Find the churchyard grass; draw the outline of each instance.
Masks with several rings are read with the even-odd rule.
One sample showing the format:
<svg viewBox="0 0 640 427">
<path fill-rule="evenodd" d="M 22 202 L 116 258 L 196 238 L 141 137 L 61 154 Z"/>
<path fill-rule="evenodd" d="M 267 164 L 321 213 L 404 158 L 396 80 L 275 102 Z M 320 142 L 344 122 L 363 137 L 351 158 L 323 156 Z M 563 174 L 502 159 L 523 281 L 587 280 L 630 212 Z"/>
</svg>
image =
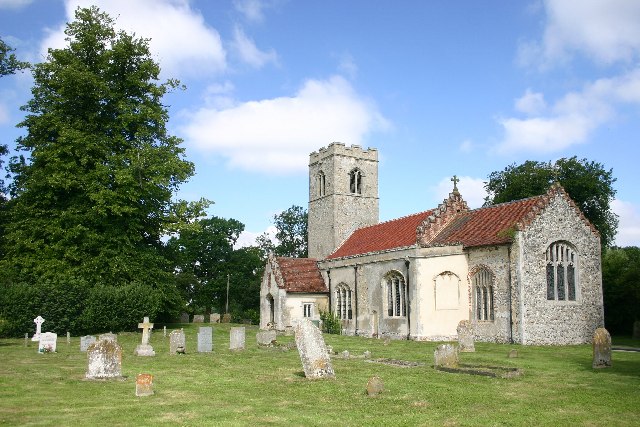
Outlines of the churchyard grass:
<svg viewBox="0 0 640 427">
<path fill-rule="evenodd" d="M 283 351 L 278 348 L 258 348 L 255 342 L 256 326 L 247 326 L 245 351 L 229 351 L 229 328 L 228 324 L 214 325 L 214 352 L 197 354 L 197 327 L 210 325 L 185 325 L 187 354 L 169 356 L 169 334 L 175 325 L 168 325 L 166 339 L 162 333 L 162 325 L 157 324 L 150 341 L 157 355 L 153 357 L 137 357 L 132 353 L 141 340 L 141 333 L 121 333 L 117 338 L 123 348 L 122 367 L 124 379 L 91 381 L 84 378 L 87 367 L 86 354 L 79 351 L 80 337 L 73 337 L 69 346 L 61 336 L 55 354 L 37 354 L 37 343 L 29 341 L 26 348 L 23 339 L 0 339 L 0 425 L 256 425 L 337 426 L 500 425 L 572 425 L 613 426 L 638 425 L 640 418 L 640 353 L 614 352 L 612 368 L 595 370 L 591 366 L 591 345 L 544 347 L 475 343 L 475 353 L 460 353 L 461 364 L 516 367 L 524 371 L 522 376 L 510 379 L 440 372 L 433 368 L 433 354 L 437 343 L 381 340 L 331 335 L 325 335 L 326 342 L 337 352 L 348 350 L 353 358 L 346 360 L 336 355 L 332 360 L 337 379 L 309 381 L 304 376 L 297 350 Z M 154 396 L 135 397 L 135 376 L 140 373 L 154 374 Z M 372 352 L 372 359 L 385 358 L 424 363 L 424 366 L 405 368 L 363 361 L 362 355 L 365 350 Z M 368 379 L 376 374 L 384 381 L 384 393 L 369 398 L 364 392 Z M 292 342 L 294 337 L 278 335 L 279 344 Z M 640 346 L 640 342 L 626 339 L 619 344 Z M 512 347 L 518 350 L 518 358 L 506 357 Z"/>
</svg>

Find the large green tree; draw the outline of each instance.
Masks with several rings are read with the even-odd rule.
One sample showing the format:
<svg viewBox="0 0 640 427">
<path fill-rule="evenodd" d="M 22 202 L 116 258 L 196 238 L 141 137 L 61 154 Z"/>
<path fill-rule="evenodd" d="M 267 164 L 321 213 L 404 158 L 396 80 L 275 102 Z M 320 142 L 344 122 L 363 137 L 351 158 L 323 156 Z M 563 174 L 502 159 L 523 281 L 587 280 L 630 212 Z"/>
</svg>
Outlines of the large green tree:
<svg viewBox="0 0 640 427">
<path fill-rule="evenodd" d="M 302 206 L 292 205 L 291 207 L 274 216 L 274 225 L 276 229 L 275 238 L 275 243 L 266 232 L 257 238 L 257 243 L 263 253 L 263 259 L 270 251 L 279 256 L 304 258 L 308 256 L 308 213 Z"/>
<path fill-rule="evenodd" d="M 562 158 L 553 163 L 547 162 L 527 161 L 520 165 L 512 164 L 501 171 L 491 172 L 485 185 L 488 195 L 485 199 L 485 205 L 507 202 L 543 194 L 556 182 L 560 183 L 581 210 L 585 216 L 600 232 L 603 249 L 612 245 L 616 234 L 618 223 L 617 215 L 611 210 L 611 204 L 616 192 L 613 186 L 615 180 L 612 169 L 606 170 L 602 164 L 584 159 L 578 159 L 574 156 L 570 158 Z"/>
<path fill-rule="evenodd" d="M 29 64 L 27 62 L 19 61 L 14 53 L 11 53 L 15 50 L 7 44 L 0 38 L 0 77 L 6 75 L 13 74 L 18 71 L 29 67 Z"/>
<path fill-rule="evenodd" d="M 605 325 L 612 334 L 631 335 L 634 321 L 640 320 L 640 247 L 630 247 L 620 248 L 614 247 L 607 250 L 603 256 L 602 269 L 602 274 L 605 314 Z"/>
<path fill-rule="evenodd" d="M 5 240 L 6 254 L 1 266 L 8 282 L 36 283 L 42 280 L 61 280 L 72 277 L 85 281 L 90 286 L 143 284 L 156 292 L 166 304 L 175 304 L 177 296 L 169 263 L 162 251 L 161 236 L 174 220 L 172 193 L 195 172 L 193 164 L 185 160 L 181 140 L 167 132 L 168 111 L 161 99 L 179 84 L 175 81 L 159 82 L 160 67 L 151 57 L 148 41 L 123 32 L 115 32 L 113 19 L 95 7 L 76 9 L 74 20 L 65 29 L 67 45 L 61 49 L 50 49 L 46 61 L 32 66 L 34 82 L 31 99 L 22 108 L 27 114 L 19 125 L 26 133 L 16 141 L 22 155 L 13 159 L 9 168 L 14 175 Z"/>
</svg>

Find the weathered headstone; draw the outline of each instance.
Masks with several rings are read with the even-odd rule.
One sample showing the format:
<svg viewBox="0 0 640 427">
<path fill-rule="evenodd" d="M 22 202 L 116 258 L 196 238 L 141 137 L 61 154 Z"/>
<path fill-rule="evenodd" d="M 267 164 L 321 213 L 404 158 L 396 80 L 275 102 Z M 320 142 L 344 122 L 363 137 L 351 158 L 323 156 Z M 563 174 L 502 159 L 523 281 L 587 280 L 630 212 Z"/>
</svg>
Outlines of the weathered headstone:
<svg viewBox="0 0 640 427">
<path fill-rule="evenodd" d="M 611 367 L 611 338 L 609 332 L 604 328 L 597 328 L 594 334 L 593 341 L 593 359 L 592 368 L 602 368 Z"/>
<path fill-rule="evenodd" d="M 36 331 L 33 337 L 32 336 L 32 341 L 39 341 L 41 333 L 41 326 L 43 322 L 44 324 L 45 319 L 40 316 L 37 316 L 34 320 L 35 325 L 36 323 Z"/>
<path fill-rule="evenodd" d="M 143 396 L 149 396 L 154 394 L 153 387 L 153 375 L 149 374 L 138 374 L 136 377 L 136 396 L 142 397 Z"/>
<path fill-rule="evenodd" d="M 184 330 L 174 330 L 169 334 L 170 340 L 170 347 L 169 354 L 171 355 L 182 354 L 186 353 L 186 341 L 185 337 Z"/>
<path fill-rule="evenodd" d="M 204 315 L 194 315 L 193 318 L 192 323 L 204 323 Z"/>
<path fill-rule="evenodd" d="M 364 351 L 363 355 L 364 359 L 370 359 L 371 357 L 371 352 L 369 350 L 365 350 L 367 351 Z"/>
<path fill-rule="evenodd" d="M 71 338 L 70 333 L 71 332 L 67 331 L 66 336 L 66 341 L 67 345 L 70 345 L 71 341 Z"/>
<path fill-rule="evenodd" d="M 434 365 L 436 368 L 441 366 L 448 368 L 454 368 L 458 367 L 459 362 L 458 349 L 456 345 L 450 344 L 442 344 L 437 346 L 436 350 L 434 352 Z"/>
<path fill-rule="evenodd" d="M 46 333 L 41 333 L 39 342 L 38 351 L 40 353 L 51 353 L 56 352 L 57 342 L 57 334 L 50 332 L 44 332 Z"/>
<path fill-rule="evenodd" d="M 372 397 L 376 396 L 384 391 L 384 384 L 381 378 L 377 376 L 373 376 L 368 380 L 366 390 L 368 396 Z"/>
<path fill-rule="evenodd" d="M 267 330 L 269 331 L 261 331 L 256 334 L 256 336 L 257 344 L 261 346 L 270 346 L 276 341 L 277 337 L 276 331 L 272 330 Z"/>
<path fill-rule="evenodd" d="M 25 333 L 24 342 L 24 346 L 26 347 L 28 346 L 29 336 L 28 338 L 28 333 Z"/>
<path fill-rule="evenodd" d="M 187 313 L 182 313 L 180 317 L 180 323 L 189 323 L 189 314 Z"/>
<path fill-rule="evenodd" d="M 515 349 L 511 349 L 508 355 L 508 358 L 518 358 L 518 351 Z"/>
<path fill-rule="evenodd" d="M 141 344 L 136 347 L 134 354 L 138 356 L 155 356 L 155 352 L 150 344 L 149 345 L 150 332 L 153 328 L 154 324 L 149 322 L 149 317 L 144 317 L 143 322 L 138 324 L 138 328 L 143 329 L 142 336 L 142 340 Z"/>
<path fill-rule="evenodd" d="M 96 342 L 96 337 L 94 336 L 88 335 L 86 336 L 82 336 L 80 339 L 80 351 L 82 352 L 86 352 L 89 346 L 95 342 Z"/>
<path fill-rule="evenodd" d="M 117 341 L 117 334 L 114 334 L 111 332 L 108 333 L 100 334 L 98 338 L 98 341 L 103 340 L 109 340 L 118 342 Z"/>
<path fill-rule="evenodd" d="M 633 325 L 632 339 L 640 339 L 640 320 L 636 320 Z"/>
<path fill-rule="evenodd" d="M 347 350 L 345 350 L 341 352 L 341 357 L 344 359 L 349 359 L 350 357 L 350 352 Z"/>
<path fill-rule="evenodd" d="M 458 343 L 460 352 L 475 352 L 474 341 L 474 334 L 473 327 L 470 321 L 466 320 L 461 320 L 457 327 Z"/>
<path fill-rule="evenodd" d="M 224 323 L 231 323 L 231 314 L 227 313 L 226 313 L 224 314 L 223 314 L 221 322 Z"/>
<path fill-rule="evenodd" d="M 213 340 L 212 342 L 213 334 L 213 327 L 199 327 L 199 331 L 197 337 L 197 351 L 201 353 L 204 352 L 212 352 L 213 348 Z"/>
<path fill-rule="evenodd" d="M 331 362 L 321 331 L 316 327 L 307 319 L 304 319 L 296 325 L 295 332 L 295 340 L 304 370 L 305 376 L 310 379 L 331 378 L 335 378 L 335 374 Z"/>
<path fill-rule="evenodd" d="M 96 342 L 90 345 L 87 350 L 87 355 L 88 367 L 85 375 L 87 379 L 97 379 L 116 378 L 121 377 L 122 369 L 122 349 L 116 340 L 104 339 Z"/>
<path fill-rule="evenodd" d="M 210 316 L 210 323 L 220 323 L 220 314 L 218 313 L 211 313 Z"/>
<path fill-rule="evenodd" d="M 163 329 L 163 337 L 166 337 L 166 326 L 164 326 Z"/>
<path fill-rule="evenodd" d="M 245 327 L 231 327 L 230 330 L 230 350 L 245 350 Z"/>
</svg>

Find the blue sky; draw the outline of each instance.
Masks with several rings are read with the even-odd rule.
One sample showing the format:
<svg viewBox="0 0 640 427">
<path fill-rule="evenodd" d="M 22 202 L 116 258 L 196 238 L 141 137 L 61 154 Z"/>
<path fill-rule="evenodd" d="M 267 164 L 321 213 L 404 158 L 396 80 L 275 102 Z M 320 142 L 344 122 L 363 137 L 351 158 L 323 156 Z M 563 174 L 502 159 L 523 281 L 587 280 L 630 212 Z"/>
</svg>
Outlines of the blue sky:
<svg viewBox="0 0 640 427">
<path fill-rule="evenodd" d="M 271 227 L 273 215 L 295 204 L 308 206 L 308 153 L 335 141 L 379 149 L 380 221 L 387 220 L 433 208 L 449 194 L 453 174 L 461 178 L 459 189 L 472 208 L 481 206 L 484 196 L 483 183 L 491 172 L 529 160 L 547 161 L 570 156 L 596 161 L 613 170 L 617 195 L 612 207 L 621 219 L 616 244 L 640 246 L 640 191 L 638 170 L 640 123 L 640 2 L 635 0 L 427 1 L 169 0 L 0 0 L 0 37 L 15 48 L 20 59 L 41 62 L 48 47 L 63 47 L 63 27 L 78 6 L 96 5 L 116 18 L 117 27 L 151 39 L 151 51 L 163 69 L 163 78 L 179 78 L 188 88 L 171 94 L 164 100 L 170 105 L 170 133 L 183 138 L 188 159 L 196 164 L 196 175 L 182 187 L 177 197 L 192 200 L 205 197 L 214 201 L 209 214 L 238 220 L 246 224 L 245 243 Z M 25 74 L 0 78 L 0 143 L 12 145 L 21 131 L 15 127 L 22 117 L 19 109 L 29 98 L 32 79 Z"/>
</svg>

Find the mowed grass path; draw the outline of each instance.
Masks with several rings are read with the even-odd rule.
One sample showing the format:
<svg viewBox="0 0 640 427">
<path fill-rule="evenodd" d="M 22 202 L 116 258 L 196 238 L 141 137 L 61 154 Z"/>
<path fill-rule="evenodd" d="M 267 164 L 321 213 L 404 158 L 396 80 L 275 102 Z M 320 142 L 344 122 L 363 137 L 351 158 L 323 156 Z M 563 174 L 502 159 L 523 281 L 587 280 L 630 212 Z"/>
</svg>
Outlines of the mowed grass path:
<svg viewBox="0 0 640 427">
<path fill-rule="evenodd" d="M 255 340 L 256 326 L 247 327 L 247 350 L 240 352 L 229 351 L 229 325 L 214 325 L 214 353 L 196 354 L 197 325 L 184 325 L 187 338 L 187 355 L 168 356 L 168 334 L 174 325 L 169 325 L 166 339 L 157 324 L 150 342 L 156 351 L 156 357 L 137 357 L 132 354 L 141 337 L 141 333 L 121 333 L 118 339 L 123 348 L 123 380 L 91 381 L 85 379 L 86 354 L 79 351 L 79 337 L 73 337 L 69 346 L 64 335 L 59 337 L 57 354 L 37 354 L 36 342 L 25 347 L 23 339 L 0 339 L 0 425 L 165 425 L 344 426 L 396 426 L 537 425 L 640 426 L 640 353 L 613 352 L 613 368 L 597 370 L 591 368 L 592 346 L 540 347 L 476 343 L 476 353 L 461 353 L 461 363 L 521 368 L 525 374 L 519 378 L 507 379 L 440 372 L 433 369 L 433 353 L 438 343 L 378 340 L 356 337 L 325 335 L 326 342 L 338 352 L 347 350 L 354 356 L 370 350 L 373 358 L 389 358 L 426 363 L 421 367 L 406 368 L 366 362 L 361 358 L 333 358 L 336 380 L 309 381 L 305 378 L 297 351 L 258 348 Z M 135 397 L 135 376 L 139 373 L 153 373 L 155 396 Z M 366 382 L 374 374 L 382 378 L 385 392 L 373 399 L 365 394 Z M 512 348 L 518 349 L 519 358 L 509 359 L 507 355 Z M 293 337 L 278 336 L 279 343 L 293 342 Z M 624 340 L 617 343 L 640 346 L 638 341 Z"/>
</svg>

